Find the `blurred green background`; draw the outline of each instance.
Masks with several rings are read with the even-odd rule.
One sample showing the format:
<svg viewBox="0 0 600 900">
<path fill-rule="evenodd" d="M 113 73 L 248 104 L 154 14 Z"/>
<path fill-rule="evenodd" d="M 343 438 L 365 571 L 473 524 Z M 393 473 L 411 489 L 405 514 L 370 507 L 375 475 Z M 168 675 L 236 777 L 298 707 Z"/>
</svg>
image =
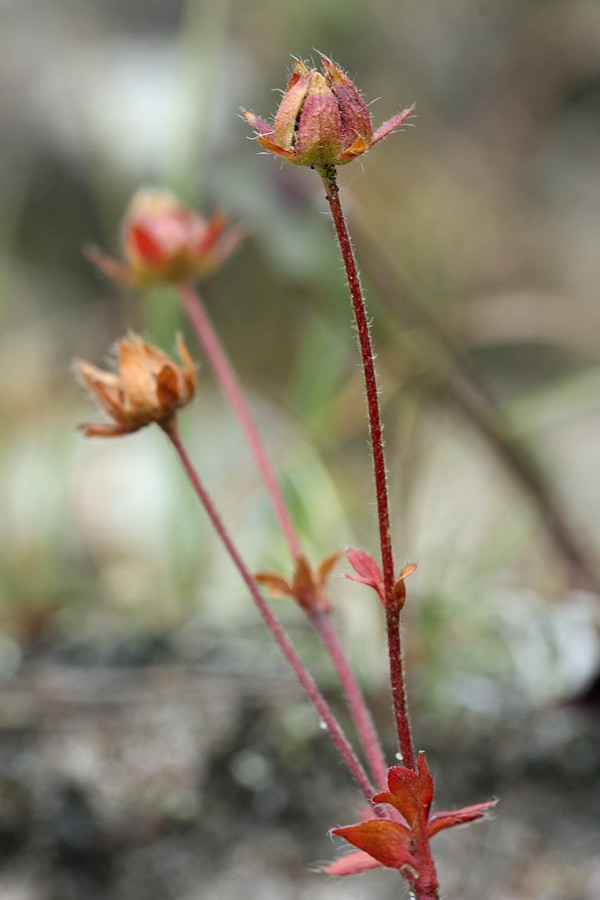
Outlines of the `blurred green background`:
<svg viewBox="0 0 600 900">
<path fill-rule="evenodd" d="M 250 233 L 243 247 L 203 289 L 208 308 L 241 377 L 312 560 L 352 545 L 376 551 L 376 533 L 363 398 L 348 297 L 319 179 L 312 173 L 260 155 L 238 113 L 241 106 L 271 116 L 295 57 L 317 59 L 320 50 L 341 64 L 361 88 L 377 124 L 411 102 L 418 104 L 412 124 L 339 174 L 361 269 L 377 346 L 397 557 L 420 565 L 410 580 L 405 639 L 413 700 L 423 720 L 504 721 L 579 694 L 594 677 L 599 660 L 600 414 L 600 4 L 595 0 L 334 0 L 326 2 L 119 0 L 4 0 L 0 5 L 0 317 L 0 676 L 8 683 L 36 659 L 82 664 L 177 659 L 243 673 L 271 666 L 267 638 L 158 429 L 113 442 L 83 441 L 73 427 L 96 414 L 71 376 L 70 361 L 76 354 L 100 364 L 113 342 L 131 325 L 170 352 L 183 320 L 169 288 L 138 295 L 106 283 L 85 261 L 81 248 L 90 241 L 118 254 L 120 217 L 139 185 L 167 186 L 205 215 L 221 208 Z M 195 459 L 251 567 L 288 569 L 287 555 L 248 452 L 205 366 L 201 368 L 199 397 L 181 418 Z M 374 696 L 385 690 L 386 668 L 380 617 L 370 595 L 340 576 L 332 580 L 341 628 L 360 677 Z M 279 608 L 327 684 L 328 675 L 295 609 Z"/>
</svg>

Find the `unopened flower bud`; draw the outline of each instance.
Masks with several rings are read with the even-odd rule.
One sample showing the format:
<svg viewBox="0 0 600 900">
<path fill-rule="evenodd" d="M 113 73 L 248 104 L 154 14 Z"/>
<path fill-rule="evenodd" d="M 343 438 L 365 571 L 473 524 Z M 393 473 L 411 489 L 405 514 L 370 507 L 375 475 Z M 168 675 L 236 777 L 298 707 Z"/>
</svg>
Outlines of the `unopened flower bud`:
<svg viewBox="0 0 600 900">
<path fill-rule="evenodd" d="M 322 173 L 333 167 L 347 163 L 361 155 L 397 128 L 413 112 L 413 107 L 403 110 L 374 131 L 368 109 L 353 82 L 327 57 L 322 56 L 323 73 L 298 61 L 283 96 L 272 125 L 252 112 L 244 112 L 244 116 L 254 129 L 263 148 L 296 164 L 315 168 Z"/>
<path fill-rule="evenodd" d="M 123 263 L 113 259 L 97 248 L 91 248 L 88 252 L 89 257 L 105 274 L 117 281 L 136 286 L 141 286 L 161 281 L 177 282 L 198 280 L 211 275 L 224 261 L 242 239 L 241 228 L 226 229 L 226 217 L 218 212 L 211 220 L 206 220 L 185 206 L 170 192 L 152 189 L 142 189 L 135 194 L 124 217 L 122 228 L 122 243 Z"/>
</svg>

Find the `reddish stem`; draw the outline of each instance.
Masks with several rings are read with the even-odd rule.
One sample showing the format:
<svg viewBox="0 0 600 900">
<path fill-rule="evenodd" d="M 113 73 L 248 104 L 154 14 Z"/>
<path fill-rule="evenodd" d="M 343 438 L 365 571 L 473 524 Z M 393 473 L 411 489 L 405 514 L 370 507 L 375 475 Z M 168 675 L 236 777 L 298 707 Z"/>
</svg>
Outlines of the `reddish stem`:
<svg viewBox="0 0 600 900">
<path fill-rule="evenodd" d="M 415 894 L 416 900 L 439 900 L 439 887 L 435 863 L 431 851 L 430 839 L 427 830 L 427 818 L 422 812 L 419 816 L 419 828 L 415 853 L 417 858 L 419 875 L 412 883 Z"/>
<path fill-rule="evenodd" d="M 185 471 L 216 532 L 250 592 L 262 617 L 327 729 L 347 768 L 362 793 L 369 802 L 375 793 L 374 789 L 364 769 L 354 753 L 350 744 L 327 702 L 298 656 L 285 631 L 264 600 L 254 578 L 238 552 L 213 502 L 188 455 L 175 424 L 172 422 L 163 428 L 174 447 Z"/>
<path fill-rule="evenodd" d="M 300 542 L 262 441 L 251 416 L 233 368 L 223 348 L 197 291 L 189 283 L 181 283 L 178 288 L 184 308 L 198 339 L 242 429 L 252 451 L 293 557 L 297 559 L 301 556 Z M 367 705 L 349 665 L 330 613 L 315 613 L 310 617 L 329 654 L 338 676 L 374 779 L 381 790 L 386 789 L 387 773 L 383 752 Z"/>
<path fill-rule="evenodd" d="M 351 670 L 330 613 L 317 611 L 309 614 L 314 625 L 324 643 L 338 675 L 341 684 L 372 774 L 380 790 L 387 790 L 387 769 L 381 745 L 373 720 L 357 682 Z"/>
<path fill-rule="evenodd" d="M 353 307 L 363 368 L 367 402 L 378 517 L 382 570 L 385 590 L 386 620 L 391 683 L 399 747 L 404 765 L 415 769 L 415 756 L 407 707 L 399 625 L 399 612 L 394 598 L 395 570 L 390 530 L 390 519 L 385 458 L 383 444 L 383 433 L 372 344 L 367 314 L 356 263 L 347 227 L 340 202 L 335 169 L 325 170 L 322 175 L 345 268 Z"/>
<path fill-rule="evenodd" d="M 417 770 L 406 698 L 400 630 L 400 606 L 395 595 L 394 559 L 390 531 L 389 506 L 382 426 L 373 350 L 366 308 L 354 255 L 340 200 L 334 167 L 321 172 L 345 267 L 354 311 L 365 381 L 377 505 L 386 615 L 386 624 L 392 693 L 399 747 L 404 766 Z M 415 854 L 418 861 L 418 878 L 408 877 L 417 900 L 438 900 L 439 894 L 436 870 L 431 851 L 425 816 L 419 824 Z"/>
<path fill-rule="evenodd" d="M 253 454 L 270 497 L 276 515 L 294 558 L 298 559 L 301 555 L 300 543 L 285 502 L 276 480 L 273 470 L 242 393 L 231 364 L 215 332 L 198 294 L 190 284 L 184 282 L 179 285 L 179 292 L 186 313 L 193 327 L 197 337 L 238 420 Z"/>
</svg>

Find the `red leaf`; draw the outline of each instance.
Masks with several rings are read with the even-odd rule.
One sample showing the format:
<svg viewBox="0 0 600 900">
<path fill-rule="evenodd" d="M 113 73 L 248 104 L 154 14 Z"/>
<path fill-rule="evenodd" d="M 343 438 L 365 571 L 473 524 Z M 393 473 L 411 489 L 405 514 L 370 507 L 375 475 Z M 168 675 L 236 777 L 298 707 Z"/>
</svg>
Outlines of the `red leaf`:
<svg viewBox="0 0 600 900">
<path fill-rule="evenodd" d="M 322 870 L 326 874 L 340 876 L 352 875 L 361 873 L 381 866 L 381 863 L 363 851 L 355 851 L 341 858 L 330 864 Z"/>
<path fill-rule="evenodd" d="M 417 764 L 417 771 L 404 766 L 393 766 L 388 771 L 388 791 L 379 793 L 373 798 L 373 802 L 390 804 L 399 812 L 412 828 L 418 813 L 422 811 L 427 819 L 432 802 L 434 789 L 433 781 L 423 753 L 419 753 Z"/>
<path fill-rule="evenodd" d="M 374 803 L 382 803 L 391 805 L 401 814 L 411 829 L 415 821 L 419 804 L 418 797 L 418 775 L 412 770 L 405 767 L 398 766 L 391 768 L 388 772 L 388 781 L 389 791 L 376 794 L 372 799 Z"/>
<path fill-rule="evenodd" d="M 383 603 L 385 596 L 383 581 L 383 576 L 378 565 L 371 555 L 364 551 L 356 549 L 349 549 L 347 552 L 347 557 L 356 574 L 355 575 L 349 574 L 345 576 L 349 579 L 364 584 L 374 589 Z"/>
<path fill-rule="evenodd" d="M 404 826 L 389 820 L 376 819 L 359 824 L 333 829 L 332 833 L 340 836 L 385 866 L 399 869 L 407 865 L 414 867 L 415 861 L 409 850 L 411 834 Z"/>
<path fill-rule="evenodd" d="M 445 829 L 456 826 L 468 823 L 484 817 L 495 807 L 497 800 L 494 800 L 453 811 L 445 811 L 437 813 L 429 819 L 428 829 L 430 837 Z"/>
</svg>

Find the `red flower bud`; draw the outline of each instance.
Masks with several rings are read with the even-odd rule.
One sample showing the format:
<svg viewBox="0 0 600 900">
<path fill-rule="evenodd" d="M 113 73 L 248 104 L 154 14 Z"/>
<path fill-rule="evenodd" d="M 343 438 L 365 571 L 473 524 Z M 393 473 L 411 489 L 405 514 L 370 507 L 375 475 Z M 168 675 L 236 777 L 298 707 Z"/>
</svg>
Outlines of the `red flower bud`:
<svg viewBox="0 0 600 900">
<path fill-rule="evenodd" d="M 405 109 L 374 131 L 368 109 L 353 82 L 327 57 L 322 56 L 323 74 L 315 69 L 309 69 L 302 61 L 298 62 L 284 93 L 272 126 L 263 119 L 250 112 L 243 113 L 257 134 L 259 143 L 267 150 L 299 165 L 309 166 L 321 171 L 350 162 L 399 126 L 413 112 L 413 107 Z"/>
<path fill-rule="evenodd" d="M 96 247 L 88 251 L 89 258 L 108 276 L 123 283 L 140 286 L 160 281 L 180 282 L 186 280 L 192 281 L 206 277 L 214 272 L 238 244 L 242 237 L 241 228 L 226 229 L 226 218 L 218 213 L 211 220 L 206 220 L 185 206 L 173 195 L 167 191 L 144 189 L 135 194 L 125 215 L 122 228 L 122 241 L 123 263 L 112 259 Z"/>
</svg>

